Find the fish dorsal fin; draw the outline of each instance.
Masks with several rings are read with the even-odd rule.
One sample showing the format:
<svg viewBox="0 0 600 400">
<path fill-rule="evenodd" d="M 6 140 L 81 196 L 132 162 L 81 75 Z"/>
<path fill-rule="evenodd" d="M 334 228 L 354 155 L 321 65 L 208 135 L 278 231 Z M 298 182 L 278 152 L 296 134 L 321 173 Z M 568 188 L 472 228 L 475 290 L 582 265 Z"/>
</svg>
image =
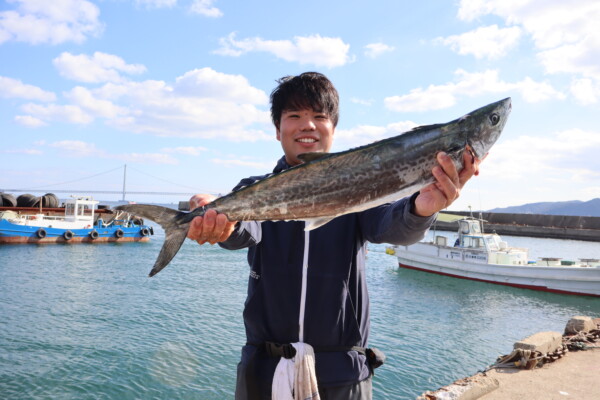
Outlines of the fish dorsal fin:
<svg viewBox="0 0 600 400">
<path fill-rule="evenodd" d="M 314 229 L 318 228 L 324 225 L 336 217 L 332 217 L 334 218 L 321 218 L 309 219 L 305 220 L 305 231 L 310 231 Z"/>
<path fill-rule="evenodd" d="M 298 157 L 302 162 L 306 163 L 317 160 L 330 155 L 330 153 L 318 152 L 308 152 L 310 153 L 305 153 L 298 155 Z"/>
</svg>

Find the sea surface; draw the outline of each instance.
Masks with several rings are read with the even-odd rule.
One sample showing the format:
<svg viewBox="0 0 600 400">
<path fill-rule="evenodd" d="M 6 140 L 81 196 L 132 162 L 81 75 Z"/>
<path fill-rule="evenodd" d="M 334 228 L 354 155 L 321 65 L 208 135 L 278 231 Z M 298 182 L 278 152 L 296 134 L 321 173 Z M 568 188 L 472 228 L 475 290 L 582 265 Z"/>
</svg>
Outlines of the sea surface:
<svg viewBox="0 0 600 400">
<path fill-rule="evenodd" d="M 147 275 L 162 245 L 163 232 L 155 226 L 155 236 L 147 243 L 54 245 L 0 245 L 0 399 L 232 399 L 240 348 L 245 341 L 242 318 L 248 271 L 244 251 L 225 251 L 216 246 L 199 246 L 188 240 L 167 269 L 150 279 Z M 372 308 L 371 344 L 387 354 L 387 363 L 376 371 L 374 382 L 374 399 L 413 399 L 426 390 L 433 390 L 483 369 L 502 355 L 510 353 L 514 342 L 539 331 L 551 330 L 561 332 L 569 318 L 576 315 L 600 316 L 600 298 L 553 294 L 456 279 L 408 270 L 399 270 L 394 257 L 386 254 L 384 245 L 370 245 L 368 256 L 368 278 Z M 533 257 L 550 256 L 600 258 L 600 243 L 505 237 L 510 245 L 530 247 Z"/>
</svg>

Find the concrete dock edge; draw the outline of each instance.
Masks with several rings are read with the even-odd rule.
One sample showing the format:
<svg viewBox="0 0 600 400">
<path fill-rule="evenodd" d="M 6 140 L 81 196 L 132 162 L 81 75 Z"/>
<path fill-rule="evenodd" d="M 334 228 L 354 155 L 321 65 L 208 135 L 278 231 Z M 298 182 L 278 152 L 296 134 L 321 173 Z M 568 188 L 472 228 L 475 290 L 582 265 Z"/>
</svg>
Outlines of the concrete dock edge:
<svg viewBox="0 0 600 400">
<path fill-rule="evenodd" d="M 542 399 L 600 400 L 600 324 L 600 318 L 576 316 L 567 323 L 564 334 L 553 332 L 539 332 L 515 343 L 513 353 L 500 358 L 483 372 L 461 379 L 434 391 L 427 391 L 417 397 L 417 400 L 492 400 L 526 398 L 531 400 Z"/>
</svg>

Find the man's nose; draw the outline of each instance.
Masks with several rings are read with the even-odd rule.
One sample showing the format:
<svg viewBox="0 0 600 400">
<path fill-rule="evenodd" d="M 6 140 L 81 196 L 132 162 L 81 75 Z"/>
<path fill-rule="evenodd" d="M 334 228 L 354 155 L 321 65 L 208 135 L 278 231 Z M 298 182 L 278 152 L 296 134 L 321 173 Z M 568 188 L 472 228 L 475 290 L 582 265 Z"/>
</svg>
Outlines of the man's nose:
<svg viewBox="0 0 600 400">
<path fill-rule="evenodd" d="M 312 119 L 314 118 L 307 117 L 302 119 L 302 130 L 314 130 L 316 129 L 316 125 L 314 120 Z"/>
</svg>

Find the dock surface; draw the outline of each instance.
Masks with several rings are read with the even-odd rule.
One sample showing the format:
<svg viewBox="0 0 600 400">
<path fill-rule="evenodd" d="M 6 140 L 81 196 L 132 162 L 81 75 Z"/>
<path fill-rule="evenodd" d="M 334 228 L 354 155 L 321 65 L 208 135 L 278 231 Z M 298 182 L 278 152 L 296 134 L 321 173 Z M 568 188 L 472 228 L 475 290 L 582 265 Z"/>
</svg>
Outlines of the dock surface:
<svg viewBox="0 0 600 400">
<path fill-rule="evenodd" d="M 529 370 L 514 368 L 494 369 L 487 372 L 487 376 L 497 379 L 499 383 L 499 388 L 481 397 L 480 400 L 505 400 L 509 399 L 548 400 L 559 399 L 600 400 L 600 348 L 593 348 L 588 350 L 572 351 L 554 362 L 545 364 L 540 368 Z"/>
</svg>

